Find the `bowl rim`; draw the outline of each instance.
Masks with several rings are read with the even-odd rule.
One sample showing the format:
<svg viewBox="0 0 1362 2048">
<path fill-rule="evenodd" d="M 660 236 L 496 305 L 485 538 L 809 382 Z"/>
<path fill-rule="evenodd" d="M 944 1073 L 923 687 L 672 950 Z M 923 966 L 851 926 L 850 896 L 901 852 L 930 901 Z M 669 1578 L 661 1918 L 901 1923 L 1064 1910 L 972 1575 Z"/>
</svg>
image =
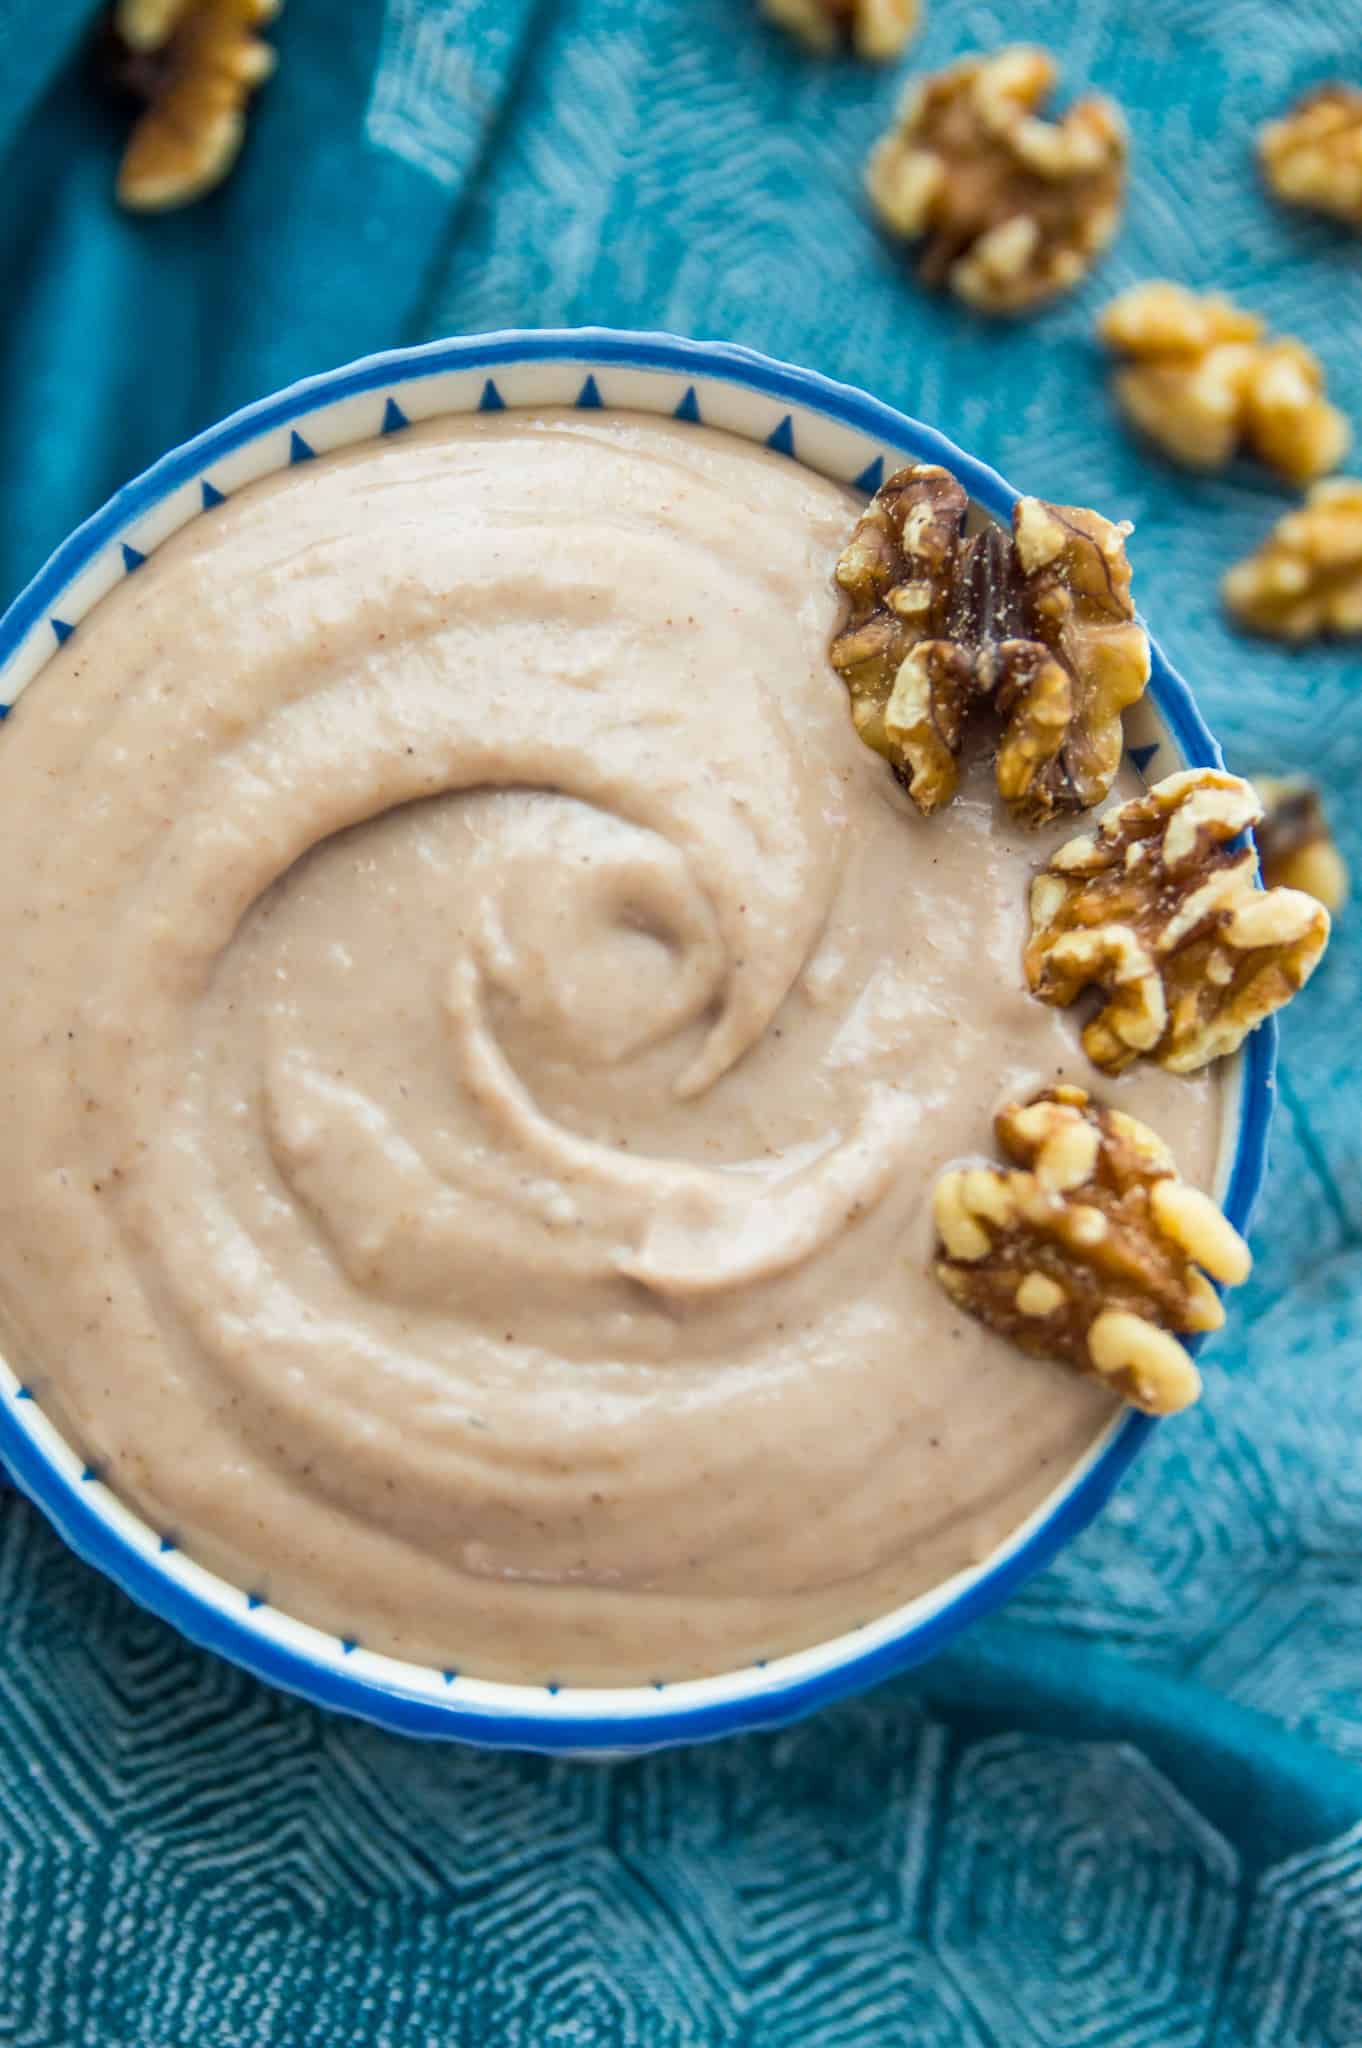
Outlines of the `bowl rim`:
<svg viewBox="0 0 1362 2048">
<path fill-rule="evenodd" d="M 451 1678 L 447 1697 L 344 1670 L 262 1632 L 248 1612 L 232 1613 L 164 1570 L 99 1510 L 46 1454 L 7 1399 L 0 1399 L 0 1455 L 14 1480 L 79 1556 L 192 1641 L 283 1689 L 405 1734 L 548 1752 L 637 1751 L 778 1725 L 928 1658 L 1044 1566 L 1095 1517 L 1153 1432 L 1154 1419 L 1128 1409 L 1033 1516 L 935 1607 L 858 1653 L 854 1633 L 827 1639 L 795 1659 L 841 1644 L 847 1649 L 816 1670 L 782 1678 L 779 1659 L 698 1680 L 648 1688 L 559 1688 L 510 1683 L 479 1687 L 506 1695 L 504 1708 L 461 1701 Z M 117 492 L 66 539 L 0 617 L 0 671 L 46 620 L 65 638 L 56 608 L 63 593 L 128 526 L 229 454 L 324 407 L 448 371 L 482 371 L 537 361 L 666 372 L 736 385 L 952 470 L 983 509 L 1007 522 L 1018 493 L 1000 474 L 927 424 L 854 386 L 730 342 L 694 340 L 659 332 L 585 328 L 503 330 L 383 351 L 304 379 L 238 410 L 163 456 Z M 1270 1018 L 1243 1047 L 1236 1136 L 1223 1207 L 1236 1226 L 1246 1230 L 1261 1185 L 1275 1088 L 1276 1026 Z M 1223 757 L 1186 683 L 1151 637 L 1151 696 L 1187 766 L 1223 767 Z M 667 1694 L 699 1689 L 716 1696 L 693 1702 L 668 1701 Z M 918 1604 L 911 1601 L 872 1624 L 882 1629 Z M 579 403 L 615 408 L 585 388 Z M 794 454 L 792 441 L 770 443 Z"/>
</svg>

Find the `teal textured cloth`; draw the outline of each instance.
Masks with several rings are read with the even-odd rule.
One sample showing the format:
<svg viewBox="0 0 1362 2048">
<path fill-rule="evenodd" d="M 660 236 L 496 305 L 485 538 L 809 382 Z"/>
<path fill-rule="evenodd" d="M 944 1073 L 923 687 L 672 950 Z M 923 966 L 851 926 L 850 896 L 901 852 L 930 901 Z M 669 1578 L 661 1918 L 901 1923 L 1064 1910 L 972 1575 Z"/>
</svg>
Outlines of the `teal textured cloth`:
<svg viewBox="0 0 1362 2048">
<path fill-rule="evenodd" d="M 930 1668 L 786 1732 L 619 1766 L 571 1766 L 411 1744 L 314 1711 L 191 1649 L 71 1558 L 27 1504 L 0 1492 L 0 2041 L 66 2048 L 505 2044 L 510 2048 L 1076 2048 L 1355 2048 L 1362 2039 L 1362 1071 L 1362 939 L 1346 920 L 1324 969 L 1286 1022 L 1281 1107 L 1252 1280 L 1210 1357 L 1204 1406 L 1163 1430 L 1103 1519 L 1000 1616 Z M 1338 0 L 1037 0 L 1023 11 L 933 0 L 914 66 L 1023 32 L 1063 53 L 1066 86 L 1112 89 L 1131 114 L 1135 175 L 1125 230 L 1095 281 L 1032 323 L 998 328 L 924 294 L 865 219 L 857 173 L 897 89 L 892 76 L 804 59 L 739 0 L 292 0 L 275 33 L 281 58 L 229 187 L 181 216 L 121 217 L 110 195 L 126 115 L 98 94 L 86 57 L 89 0 L 0 0 L 1 190 L 0 596 L 10 597 L 66 530 L 147 459 L 241 401 L 375 347 L 492 325 L 617 322 L 741 340 L 862 383 L 942 427 L 1025 488 L 1130 514 L 1141 603 L 1241 769 L 1309 768 L 1321 777 L 1358 868 L 1362 710 L 1356 649 L 1292 655 L 1227 632 L 1215 583 L 1286 502 L 1256 471 L 1191 481 L 1127 439 L 1106 402 L 1092 313 L 1108 292 L 1153 273 L 1228 289 L 1319 349 L 1338 400 L 1362 423 L 1362 241 L 1269 203 L 1252 170 L 1253 129 L 1303 87 L 1355 63 L 1362 16 Z"/>
</svg>

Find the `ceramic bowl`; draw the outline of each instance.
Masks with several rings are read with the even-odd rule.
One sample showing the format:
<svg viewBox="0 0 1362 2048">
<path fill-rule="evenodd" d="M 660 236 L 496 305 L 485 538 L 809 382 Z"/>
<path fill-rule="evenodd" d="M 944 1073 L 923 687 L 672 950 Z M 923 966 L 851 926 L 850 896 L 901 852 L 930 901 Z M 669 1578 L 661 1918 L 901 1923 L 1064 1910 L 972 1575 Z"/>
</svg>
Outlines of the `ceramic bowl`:
<svg viewBox="0 0 1362 2048">
<path fill-rule="evenodd" d="M 867 493 L 906 458 L 945 463 L 987 513 L 1006 521 L 1016 494 L 1002 478 L 932 429 L 854 388 L 736 347 L 650 334 L 584 331 L 497 333 L 384 354 L 300 383 L 236 414 L 162 459 L 91 518 L 58 551 L 0 621 L 0 717 L 110 589 L 186 523 L 259 477 L 437 416 L 547 405 L 642 411 L 724 429 Z M 575 1690 L 492 1683 L 371 1653 L 282 1614 L 202 1569 L 125 1506 L 69 1447 L 13 1372 L 0 1360 L 0 1453 L 13 1477 L 77 1553 L 195 1642 L 308 1699 L 416 1735 L 558 1752 L 630 1752 L 780 1723 L 928 1657 L 1044 1565 L 1094 1517 L 1155 1426 L 1147 1417 L 1125 1411 L 1037 1510 L 986 1561 L 853 1632 L 767 1664 L 668 1686 Z M 1275 1037 L 1270 1025 L 1257 1032 L 1227 1073 L 1226 1137 L 1218 1191 L 1232 1221 L 1245 1228 L 1262 1171 L 1272 1095 Z M 1220 752 L 1187 687 L 1155 645 L 1150 693 L 1127 718 L 1127 746 L 1138 770 L 1152 780 L 1184 765 L 1221 766 Z"/>
</svg>

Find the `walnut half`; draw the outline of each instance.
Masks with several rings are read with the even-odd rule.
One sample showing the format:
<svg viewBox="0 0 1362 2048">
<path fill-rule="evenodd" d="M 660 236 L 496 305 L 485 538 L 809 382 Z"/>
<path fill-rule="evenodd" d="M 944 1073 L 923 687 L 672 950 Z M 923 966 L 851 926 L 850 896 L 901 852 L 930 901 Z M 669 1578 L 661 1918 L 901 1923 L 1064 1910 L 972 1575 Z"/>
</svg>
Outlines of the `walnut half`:
<svg viewBox="0 0 1362 2048">
<path fill-rule="evenodd" d="M 898 55 L 918 26 L 921 0 L 761 0 L 762 9 L 768 17 L 796 35 L 813 51 L 829 54 L 846 47 L 868 61 L 886 62 Z"/>
<path fill-rule="evenodd" d="M 114 12 L 115 33 L 129 49 L 136 51 L 153 51 L 163 47 L 169 40 L 172 33 L 195 4 L 195 0 L 119 0 Z"/>
<path fill-rule="evenodd" d="M 1153 280 L 1130 289 L 1106 306 L 1098 326 L 1103 339 L 1123 361 L 1114 378 L 1116 400 L 1127 417 L 1175 460 L 1191 468 L 1220 469 L 1243 447 L 1292 482 L 1307 482 L 1337 466 L 1352 439 L 1346 416 L 1324 396 L 1324 374 L 1314 353 L 1292 337 L 1264 339 L 1262 321 L 1218 294 L 1199 295 L 1167 280 Z"/>
<path fill-rule="evenodd" d="M 1106 812 L 1095 830 L 1061 846 L 1031 885 L 1031 932 L 1023 960 L 1028 986 L 1045 1003 L 1067 1007 L 1088 990 L 1100 990 L 1105 1002 L 1081 1033 L 1084 1049 L 1096 1065 L 1115 1074 L 1143 1055 L 1174 1072 L 1187 1073 L 1235 1050 L 1250 1030 L 1283 1005 L 1309 979 L 1327 943 L 1331 919 L 1321 904 L 1295 889 L 1257 889 L 1258 861 L 1252 843 L 1233 843 L 1259 820 L 1262 808 L 1250 784 L 1225 772 L 1199 769 L 1172 774 L 1139 798 Z"/>
<path fill-rule="evenodd" d="M 1201 1385 L 1196 1367 L 1175 1334 L 1217 1329 L 1225 1318 L 1210 1278 L 1230 1285 L 1244 1281 L 1252 1264 L 1246 1245 L 1212 1200 L 1180 1178 L 1167 1147 L 1152 1130 L 1124 1113 L 1098 1105 L 1079 1087 L 1056 1087 L 1004 1109 L 994 1121 L 999 1147 L 1015 1167 L 963 1166 L 946 1171 L 935 1186 L 934 1215 L 938 1238 L 936 1277 L 959 1306 L 1030 1354 L 1050 1357 L 1108 1381 L 1124 1398 L 1151 1413 L 1171 1413 L 1196 1401 Z"/>
<path fill-rule="evenodd" d="M 1362 226 L 1362 89 L 1333 81 L 1305 94 L 1284 116 L 1261 129 L 1257 147 L 1264 175 L 1273 192 L 1285 202 L 1323 212 L 1354 226 Z"/>
<path fill-rule="evenodd" d="M 121 205 L 136 211 L 162 211 L 191 203 L 221 182 L 235 161 L 245 136 L 245 108 L 252 93 L 275 70 L 275 54 L 256 32 L 278 13 L 283 0 L 124 0 L 114 19 L 125 53 L 118 67 L 120 79 L 146 107 L 127 145 L 119 171 L 117 193 Z"/>
<path fill-rule="evenodd" d="M 941 467 L 918 463 L 890 477 L 863 513 L 837 566 L 837 578 L 850 600 L 850 616 L 831 644 L 830 659 L 847 685 L 858 735 L 890 761 L 918 808 L 929 816 L 955 795 L 966 724 L 985 706 L 1002 722 L 996 769 L 999 792 L 1014 814 L 1030 823 L 1090 807 L 1108 793 L 1122 754 L 1122 710 L 1140 696 L 1149 677 L 1149 641 L 1134 617 L 1124 539 L 1128 529 L 1085 509 L 1054 506 L 1030 497 L 1016 502 L 1011 533 L 992 522 L 966 534 L 967 495 L 956 479 Z"/>
<path fill-rule="evenodd" d="M 1301 506 L 1283 515 L 1257 550 L 1231 568 L 1221 584 L 1226 608 L 1241 626 L 1264 636 L 1300 644 L 1323 636 L 1350 637 L 1362 636 L 1362 480 L 1341 476 L 1316 483 Z"/>
<path fill-rule="evenodd" d="M 930 286 L 946 286 L 965 302 L 990 313 L 1019 314 L 1076 284 L 1115 234 L 1123 203 L 1127 142 L 1125 123 L 1115 103 L 1099 95 L 1075 102 L 1058 121 L 1040 114 L 1057 81 L 1054 60 L 1040 48 L 1012 46 L 986 56 L 969 57 L 910 85 L 893 128 L 879 141 L 867 168 L 867 193 L 888 229 L 908 239 L 924 238 L 918 272 Z"/>
<path fill-rule="evenodd" d="M 1263 808 L 1263 817 L 1254 831 L 1265 883 L 1269 888 L 1281 886 L 1303 891 L 1325 906 L 1332 916 L 1342 909 L 1350 890 L 1348 867 L 1332 836 L 1319 791 L 1307 777 L 1254 776 L 1254 787 Z"/>
</svg>

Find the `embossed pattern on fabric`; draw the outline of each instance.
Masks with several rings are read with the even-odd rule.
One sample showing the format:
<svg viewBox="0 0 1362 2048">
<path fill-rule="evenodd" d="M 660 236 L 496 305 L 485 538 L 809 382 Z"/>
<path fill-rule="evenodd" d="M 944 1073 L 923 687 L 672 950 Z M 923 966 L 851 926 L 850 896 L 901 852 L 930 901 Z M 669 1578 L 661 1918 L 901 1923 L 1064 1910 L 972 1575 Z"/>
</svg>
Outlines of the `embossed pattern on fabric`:
<svg viewBox="0 0 1362 2048">
<path fill-rule="evenodd" d="M 429 175 L 439 186 L 454 187 L 468 168 L 499 106 L 499 89 L 516 54 L 519 32 L 532 7 L 526 0 L 387 0 L 381 47 L 364 121 L 367 139 Z"/>
<path fill-rule="evenodd" d="M 1160 1433 L 1102 1519 L 1006 1611 L 938 1665 L 786 1733 L 605 1768 L 420 1748 L 277 1697 L 148 1620 L 74 1559 L 15 1495 L 0 1502 L 0 2040 L 53 2048 L 697 2048 L 1355 2048 L 1362 2039 L 1362 1221 L 1362 918 L 1344 914 L 1328 958 L 1285 1022 L 1281 1106 L 1252 1279 L 1206 1359 L 1207 1398 Z M 343 8 L 286 7 L 275 33 L 281 58 L 231 182 L 195 216 L 149 226 L 116 218 L 106 203 L 122 138 L 71 61 L 93 0 L 0 4 L 2 216 L 0 597 L 127 474 L 234 404 L 365 350 L 463 328 L 598 321 L 721 335 L 816 364 L 935 421 L 1030 492 L 1131 517 L 1140 604 L 1200 696 L 1236 771 L 1308 771 L 1321 782 L 1353 872 L 1362 874 L 1362 710 L 1355 648 L 1322 645 L 1305 656 L 1236 635 L 1221 613 L 1219 576 L 1265 536 L 1291 495 L 1251 465 L 1191 479 L 1133 440 L 1110 405 L 1095 313 L 1115 293 L 1154 275 L 1225 292 L 1320 355 L 1333 399 L 1362 427 L 1362 282 L 1355 235 L 1267 195 L 1253 159 L 1256 130 L 1320 79 L 1357 76 L 1355 23 L 1337 1 L 1034 0 L 1023 23 L 994 0 L 932 6 L 905 64 L 926 70 L 1023 33 L 1061 56 L 1066 93 L 1111 92 L 1132 123 L 1131 193 L 1122 233 L 1080 291 L 1007 329 L 922 292 L 863 204 L 860 169 L 900 90 L 897 74 L 806 57 L 746 0 L 364 0 Z"/>
</svg>

